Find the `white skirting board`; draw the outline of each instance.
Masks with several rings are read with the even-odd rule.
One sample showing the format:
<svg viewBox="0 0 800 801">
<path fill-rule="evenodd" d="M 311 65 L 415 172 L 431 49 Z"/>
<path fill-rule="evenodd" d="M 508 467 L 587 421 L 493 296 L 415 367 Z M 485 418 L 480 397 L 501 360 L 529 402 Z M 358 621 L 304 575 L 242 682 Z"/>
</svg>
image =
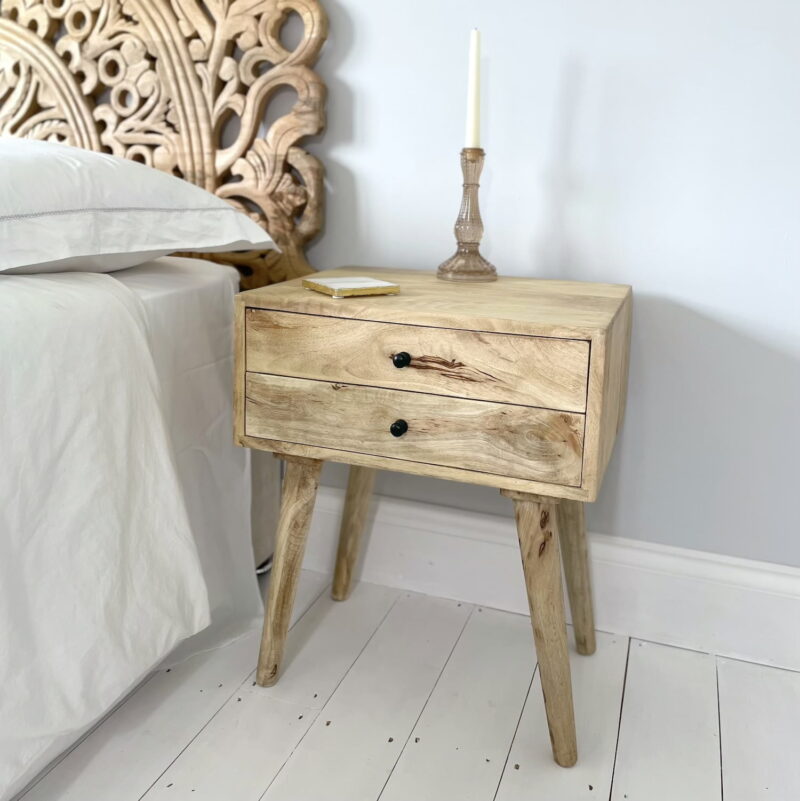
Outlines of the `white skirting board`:
<svg viewBox="0 0 800 801">
<path fill-rule="evenodd" d="M 590 556 L 597 629 L 800 671 L 800 569 L 590 533 Z M 358 575 L 364 580 L 525 614 L 528 610 L 513 519 L 379 496 L 374 499 L 366 545 Z M 332 573 L 344 491 L 324 486 L 319 490 L 304 568 Z"/>
</svg>

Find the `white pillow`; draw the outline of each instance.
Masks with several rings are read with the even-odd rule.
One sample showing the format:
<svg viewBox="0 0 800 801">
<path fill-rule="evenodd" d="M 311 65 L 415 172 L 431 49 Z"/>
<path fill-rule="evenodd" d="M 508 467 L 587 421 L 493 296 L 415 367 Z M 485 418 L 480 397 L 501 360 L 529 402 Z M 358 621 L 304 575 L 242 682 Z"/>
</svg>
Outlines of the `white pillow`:
<svg viewBox="0 0 800 801">
<path fill-rule="evenodd" d="M 50 142 L 2 137 L 0 141 L 0 273 L 35 273 L 68 271 L 109 272 L 136 265 L 176 251 L 213 252 L 275 248 L 274 243 L 264 229 L 220 198 L 172 175 L 135 162 Z"/>
</svg>

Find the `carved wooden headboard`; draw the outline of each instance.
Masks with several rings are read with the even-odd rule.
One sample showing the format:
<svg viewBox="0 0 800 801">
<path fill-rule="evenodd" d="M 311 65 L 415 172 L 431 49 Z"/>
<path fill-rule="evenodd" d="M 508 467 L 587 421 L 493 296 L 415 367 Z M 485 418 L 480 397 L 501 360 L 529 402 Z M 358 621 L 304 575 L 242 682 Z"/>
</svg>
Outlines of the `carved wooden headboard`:
<svg viewBox="0 0 800 801">
<path fill-rule="evenodd" d="M 0 0 L 0 133 L 51 140 L 138 160 L 182 177 L 230 201 L 266 227 L 283 252 L 214 255 L 214 260 L 230 262 L 241 270 L 245 287 L 254 287 L 310 272 L 303 248 L 321 229 L 323 213 L 323 169 L 319 161 L 296 144 L 305 136 L 319 133 L 324 128 L 326 88 L 312 68 L 327 36 L 327 17 L 317 0 Z M 293 109 L 274 121 L 262 136 L 260 131 L 270 100 L 287 84 L 298 94 Z M 292 11 L 300 16 L 305 30 L 298 45 L 289 51 L 280 39 L 282 29 Z"/>
</svg>

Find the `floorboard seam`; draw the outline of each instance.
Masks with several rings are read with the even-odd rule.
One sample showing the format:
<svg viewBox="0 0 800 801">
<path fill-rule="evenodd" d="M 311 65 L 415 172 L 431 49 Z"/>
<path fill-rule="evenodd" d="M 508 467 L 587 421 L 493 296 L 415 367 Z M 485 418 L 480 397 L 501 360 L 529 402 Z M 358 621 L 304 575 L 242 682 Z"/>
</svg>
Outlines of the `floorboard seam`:
<svg viewBox="0 0 800 801">
<path fill-rule="evenodd" d="M 623 686 L 620 705 L 617 736 L 616 740 L 609 793 L 609 801 L 612 801 L 616 766 L 621 728 L 621 724 L 626 690 L 627 686 L 627 678 L 632 638 L 628 636 L 628 644 L 623 681 Z"/>
<path fill-rule="evenodd" d="M 24 801 L 24 797 L 30 792 L 44 779 L 75 751 L 95 732 L 101 727 L 118 711 L 126 704 L 147 684 L 162 671 L 157 669 L 144 679 L 125 697 L 95 723 L 73 744 L 62 754 L 57 757 L 48 767 L 27 786 L 10 800 L 13 801 Z"/>
<path fill-rule="evenodd" d="M 529 686 L 525 696 L 515 729 L 509 747 L 497 785 L 491 801 L 496 801 L 505 773 L 516 738 L 521 722 L 535 678 L 538 668 L 538 661 L 535 666 Z"/>
<path fill-rule="evenodd" d="M 298 741 L 259 797 L 258 801 L 262 801 L 275 781 L 298 749 L 318 718 L 333 698 L 340 686 L 382 626 L 402 595 L 402 591 L 398 590 L 397 595 L 392 603 L 350 665 L 339 680 L 323 706 L 318 710 L 313 722 L 306 730 Z"/>
<path fill-rule="evenodd" d="M 719 762 L 720 766 L 720 800 L 724 801 L 724 779 L 723 766 L 722 743 L 721 709 L 720 702 L 719 677 L 719 666 L 718 657 L 715 656 L 715 671 L 716 683 L 717 705 L 718 727 Z"/>
<path fill-rule="evenodd" d="M 248 683 L 256 671 L 253 669 L 248 672 L 238 685 L 234 683 L 234 688 L 231 693 L 214 712 L 211 716 L 180 750 L 163 770 L 153 781 L 145 791 L 139 798 L 138 801 L 143 801 L 146 797 L 153 789 L 158 782 L 186 751 L 197 738 L 211 723 L 239 690 Z M 290 630 L 294 628 L 316 604 L 329 587 L 331 585 L 326 584 L 319 593 L 292 625 L 291 624 Z"/>
<path fill-rule="evenodd" d="M 403 745 L 375 801 L 380 801 L 380 800 L 393 774 L 395 769 L 407 747 L 414 732 L 446 668 L 469 622 L 474 614 L 477 607 L 473 606 L 462 627 L 431 689 Z"/>
</svg>

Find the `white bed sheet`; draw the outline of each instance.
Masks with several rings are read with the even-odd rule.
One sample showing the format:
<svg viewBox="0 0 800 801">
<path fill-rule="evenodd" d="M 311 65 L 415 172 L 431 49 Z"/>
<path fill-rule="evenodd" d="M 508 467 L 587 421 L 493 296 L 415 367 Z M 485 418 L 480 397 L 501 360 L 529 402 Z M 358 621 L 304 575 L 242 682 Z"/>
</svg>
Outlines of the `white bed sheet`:
<svg viewBox="0 0 800 801">
<path fill-rule="evenodd" d="M 153 356 L 162 391 L 163 407 L 191 525 L 208 588 L 212 623 L 207 630 L 180 645 L 169 661 L 178 661 L 188 655 L 236 636 L 261 619 L 263 609 L 253 568 L 250 509 L 251 505 L 250 451 L 233 445 L 232 377 L 233 373 L 233 298 L 238 289 L 239 275 L 235 269 L 198 259 L 167 257 L 111 275 L 138 296 L 144 304 Z"/>
<path fill-rule="evenodd" d="M 190 530 L 208 592 L 211 625 L 179 644 L 164 660 L 171 664 L 195 653 L 227 642 L 258 624 L 263 610 L 253 569 L 250 520 L 251 483 L 249 451 L 234 446 L 232 436 L 233 298 L 238 286 L 238 275 L 234 269 L 199 260 L 170 257 L 105 276 L 92 276 L 90 280 L 113 280 L 132 292 L 144 314 L 146 332 L 157 380 L 157 389 Z M 73 743 L 150 671 L 145 665 L 114 698 L 105 698 L 104 706 L 97 707 L 97 698 L 87 697 L 87 706 L 94 704 L 96 713 L 91 721 L 66 715 L 63 728 L 5 791 L 0 781 L 0 801 L 25 786 L 54 758 Z M 48 279 L 36 276 L 27 280 Z M 81 274 L 71 280 L 83 280 Z"/>
</svg>

